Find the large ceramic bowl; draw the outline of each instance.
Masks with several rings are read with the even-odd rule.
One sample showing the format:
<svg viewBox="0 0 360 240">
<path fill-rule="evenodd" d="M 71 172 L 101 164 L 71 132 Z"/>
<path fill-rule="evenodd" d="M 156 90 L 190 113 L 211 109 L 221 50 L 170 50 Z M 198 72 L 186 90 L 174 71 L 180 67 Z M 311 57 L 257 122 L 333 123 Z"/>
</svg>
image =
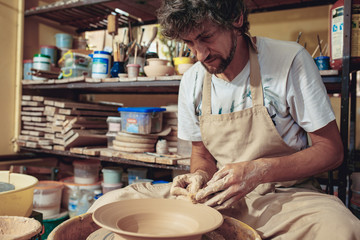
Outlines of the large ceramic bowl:
<svg viewBox="0 0 360 240">
<path fill-rule="evenodd" d="M 170 66 L 162 65 L 149 65 L 144 67 L 144 71 L 146 75 L 146 76 L 150 77 L 163 76 L 169 76 L 174 74 L 174 67 Z"/>
<path fill-rule="evenodd" d="M 172 240 L 190 240 L 201 239 L 202 235 L 219 227 L 223 222 L 223 216 L 217 210 L 201 204 L 193 204 L 187 201 L 171 199 L 134 199 L 132 200 L 125 200 L 111 203 L 103 206 L 95 210 L 93 214 L 93 219 L 96 224 L 115 233 L 120 237 L 116 239 L 147 240 L 163 239 Z"/>
<path fill-rule="evenodd" d="M 21 216 L 26 217 L 30 216 L 33 208 L 33 202 L 34 186 L 38 183 L 38 179 L 32 176 L 24 174 L 12 173 L 11 172 L 9 176 L 9 171 L 0 171 L 0 182 L 8 182 L 14 185 L 15 189 L 10 191 L 0 192 L 0 216 Z"/>
</svg>

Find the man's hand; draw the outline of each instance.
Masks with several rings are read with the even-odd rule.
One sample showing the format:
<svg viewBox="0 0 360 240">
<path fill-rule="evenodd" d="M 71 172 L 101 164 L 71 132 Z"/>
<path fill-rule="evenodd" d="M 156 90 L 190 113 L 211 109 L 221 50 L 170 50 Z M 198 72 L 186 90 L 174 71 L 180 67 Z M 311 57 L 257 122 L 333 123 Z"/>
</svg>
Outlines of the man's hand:
<svg viewBox="0 0 360 240">
<path fill-rule="evenodd" d="M 226 165 L 214 174 L 211 180 L 208 182 L 206 187 L 202 189 L 197 193 L 195 198 L 197 202 L 209 197 L 211 198 L 205 202 L 205 204 L 219 210 L 228 208 L 234 203 L 256 188 L 262 182 L 262 178 L 267 170 L 266 164 L 264 164 L 259 161 L 250 161 L 244 162 L 230 164 Z"/>
<path fill-rule="evenodd" d="M 209 179 L 209 175 L 204 171 L 200 170 L 195 171 L 197 172 L 185 174 L 177 176 L 174 178 L 172 186 L 170 192 L 171 195 L 182 198 L 183 197 L 188 197 L 192 195 L 195 195 L 206 183 Z"/>
</svg>

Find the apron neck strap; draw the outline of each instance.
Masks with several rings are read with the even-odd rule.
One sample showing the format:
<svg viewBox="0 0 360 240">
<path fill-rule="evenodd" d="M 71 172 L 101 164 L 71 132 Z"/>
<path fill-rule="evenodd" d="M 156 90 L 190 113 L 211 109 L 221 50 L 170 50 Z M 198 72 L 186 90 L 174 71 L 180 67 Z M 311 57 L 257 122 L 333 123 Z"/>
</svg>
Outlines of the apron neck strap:
<svg viewBox="0 0 360 240">
<path fill-rule="evenodd" d="M 254 107 L 257 106 L 263 106 L 263 92 L 261 78 L 260 67 L 257 55 L 254 49 L 250 47 L 249 48 L 250 68 L 250 87 L 253 105 Z"/>
<path fill-rule="evenodd" d="M 263 92 L 261 80 L 260 68 L 257 56 L 256 50 L 249 46 L 250 71 L 250 87 L 253 105 L 254 106 L 263 106 Z M 204 78 L 203 86 L 202 103 L 202 115 L 211 115 L 211 83 L 212 75 L 206 71 Z"/>
</svg>

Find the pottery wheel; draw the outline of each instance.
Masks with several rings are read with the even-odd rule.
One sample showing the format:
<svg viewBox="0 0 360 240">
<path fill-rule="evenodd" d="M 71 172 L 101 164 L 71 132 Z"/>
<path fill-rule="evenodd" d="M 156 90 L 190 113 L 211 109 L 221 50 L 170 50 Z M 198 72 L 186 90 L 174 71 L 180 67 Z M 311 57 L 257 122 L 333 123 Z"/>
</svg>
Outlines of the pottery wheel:
<svg viewBox="0 0 360 240">
<path fill-rule="evenodd" d="M 224 215 L 224 221 L 222 225 L 217 229 L 208 233 L 204 234 L 200 240 L 217 240 L 236 239 L 259 240 L 261 240 L 260 236 L 258 235 L 256 231 L 247 225 L 233 218 Z M 102 228 L 100 228 L 88 236 L 87 240 L 127 240 L 114 233 L 109 230 Z"/>
<path fill-rule="evenodd" d="M 88 236 L 86 240 L 127 240 L 109 230 L 102 228 L 100 228 Z M 204 236 L 200 239 L 203 240 L 225 240 L 225 238 L 221 235 L 218 233 L 214 231 L 211 232 L 203 235 Z"/>
</svg>

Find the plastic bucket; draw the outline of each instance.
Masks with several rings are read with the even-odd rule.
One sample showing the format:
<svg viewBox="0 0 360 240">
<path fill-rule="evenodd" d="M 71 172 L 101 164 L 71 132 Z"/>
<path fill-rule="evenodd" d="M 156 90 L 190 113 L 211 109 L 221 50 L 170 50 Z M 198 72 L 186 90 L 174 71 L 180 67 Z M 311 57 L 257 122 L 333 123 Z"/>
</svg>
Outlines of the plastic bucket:
<svg viewBox="0 0 360 240">
<path fill-rule="evenodd" d="M 116 184 L 121 183 L 122 177 L 122 170 L 121 168 L 113 167 L 107 167 L 102 169 L 103 177 L 103 182 L 107 184 Z"/>
<path fill-rule="evenodd" d="M 56 47 L 60 48 L 64 48 L 68 49 L 72 48 L 73 40 L 73 39 L 72 35 L 64 33 L 57 33 L 56 35 L 55 33 L 56 43 Z"/>
<path fill-rule="evenodd" d="M 61 198 L 62 194 L 63 184 L 62 182 L 52 181 L 39 181 L 34 190 L 33 206 L 35 210 L 42 213 L 44 218 L 44 219 L 49 218 L 56 215 L 60 212 Z"/>
<path fill-rule="evenodd" d="M 74 170 L 74 182 L 78 184 L 92 184 L 97 182 L 98 181 L 98 177 L 100 166 L 100 162 L 96 160 L 88 160 L 86 161 L 75 161 L 73 162 Z"/>
<path fill-rule="evenodd" d="M 134 180 L 139 179 L 146 179 L 147 173 L 147 169 L 145 168 L 129 168 L 128 170 L 127 168 L 128 176 L 128 183 L 129 185 L 135 182 L 134 181 Z"/>
<path fill-rule="evenodd" d="M 93 184 L 78 184 L 74 182 L 74 177 L 69 177 L 67 178 L 59 180 L 64 183 L 64 186 L 62 196 L 62 202 L 61 204 L 64 209 L 68 209 L 69 197 L 72 190 L 76 189 L 77 186 L 79 189 L 80 190 L 86 190 L 90 191 L 101 190 L 101 183 L 100 181 Z"/>
<path fill-rule="evenodd" d="M 50 56 L 51 62 L 52 64 L 56 65 L 57 63 L 58 58 L 57 57 L 57 47 L 55 46 L 51 46 L 44 45 L 40 46 L 41 55 L 42 54 Z"/>
</svg>

